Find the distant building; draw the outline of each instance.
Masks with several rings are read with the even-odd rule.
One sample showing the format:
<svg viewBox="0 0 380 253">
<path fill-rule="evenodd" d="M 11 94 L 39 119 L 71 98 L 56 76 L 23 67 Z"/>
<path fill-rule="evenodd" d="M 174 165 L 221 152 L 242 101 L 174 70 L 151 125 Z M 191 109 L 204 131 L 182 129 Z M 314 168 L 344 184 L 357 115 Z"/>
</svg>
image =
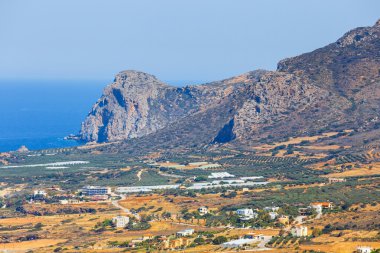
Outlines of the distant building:
<svg viewBox="0 0 380 253">
<path fill-rule="evenodd" d="M 186 230 L 178 231 L 176 234 L 176 236 L 179 237 L 189 236 L 193 234 L 194 233 L 194 229 L 184 229 Z"/>
<path fill-rule="evenodd" d="M 45 196 L 47 196 L 47 192 L 44 190 L 34 190 L 34 194 L 33 192 L 34 197 L 39 196 L 47 197 Z"/>
<path fill-rule="evenodd" d="M 346 181 L 346 179 L 344 178 L 328 178 L 328 180 L 330 184 L 335 183 L 347 182 Z"/>
<path fill-rule="evenodd" d="M 358 248 L 357 246 L 356 252 L 361 253 L 371 253 L 372 249 L 371 247 L 367 246 L 359 246 Z"/>
<path fill-rule="evenodd" d="M 321 208 L 330 209 L 332 208 L 332 203 L 330 202 L 313 202 L 309 205 L 311 206 L 315 206 L 319 205 L 323 207 Z"/>
<path fill-rule="evenodd" d="M 253 209 L 250 209 L 246 208 L 244 209 L 238 209 L 236 212 L 236 213 L 242 221 L 243 220 L 248 220 L 253 219 L 258 217 L 258 214 L 253 211 Z"/>
<path fill-rule="evenodd" d="M 111 194 L 111 189 L 110 187 L 94 186 L 86 186 L 82 188 L 82 193 L 87 196 L 102 195 L 106 195 Z"/>
<path fill-rule="evenodd" d="M 257 242 L 256 239 L 237 239 L 239 240 L 234 240 L 227 242 L 223 243 L 221 246 L 225 248 L 240 248 L 247 245 L 250 245 Z"/>
<path fill-rule="evenodd" d="M 117 228 L 125 228 L 129 222 L 129 217 L 125 216 L 117 216 L 112 218 L 112 221 Z"/>
<path fill-rule="evenodd" d="M 318 214 L 322 214 L 322 210 L 323 208 L 321 204 L 317 204 L 315 205 L 311 205 L 311 209 L 312 207 L 317 213 Z"/>
<path fill-rule="evenodd" d="M 309 235 L 307 234 L 308 230 L 307 227 L 303 226 L 296 226 L 292 227 L 290 231 L 292 235 L 292 236 L 299 237 L 303 237 Z"/>
<path fill-rule="evenodd" d="M 208 208 L 204 206 L 201 207 L 200 208 L 199 206 L 198 211 L 200 215 L 204 215 L 208 213 Z"/>
<path fill-rule="evenodd" d="M 211 173 L 211 175 L 207 177 L 210 178 L 228 178 L 235 177 L 235 175 L 233 175 L 227 172 L 214 172 L 216 173 Z"/>
<path fill-rule="evenodd" d="M 268 213 L 271 220 L 273 220 L 277 218 L 278 214 L 277 212 L 270 212 Z"/>
</svg>

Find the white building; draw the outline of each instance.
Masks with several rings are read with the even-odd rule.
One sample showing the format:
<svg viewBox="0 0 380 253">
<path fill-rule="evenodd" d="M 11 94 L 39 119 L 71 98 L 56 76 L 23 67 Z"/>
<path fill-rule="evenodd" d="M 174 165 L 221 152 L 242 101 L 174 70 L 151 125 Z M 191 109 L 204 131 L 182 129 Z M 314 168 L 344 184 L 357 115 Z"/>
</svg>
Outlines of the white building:
<svg viewBox="0 0 380 253">
<path fill-rule="evenodd" d="M 235 177 L 235 175 L 233 175 L 227 172 L 214 172 L 216 173 L 211 173 L 211 175 L 207 177 L 210 178 L 228 178 Z"/>
<path fill-rule="evenodd" d="M 238 209 L 236 212 L 236 213 L 242 221 L 243 220 L 248 220 L 253 219 L 258 217 L 258 214 L 256 213 L 251 209 L 246 208 L 244 209 Z"/>
<path fill-rule="evenodd" d="M 34 190 L 34 195 L 33 193 L 34 197 L 39 196 L 41 196 L 46 197 L 47 195 L 46 191 L 44 190 Z"/>
<path fill-rule="evenodd" d="M 372 249 L 371 247 L 367 246 L 361 246 L 357 247 L 356 251 L 359 253 L 371 253 Z"/>
<path fill-rule="evenodd" d="M 242 247 L 246 245 L 250 245 L 256 242 L 256 240 L 254 239 L 237 239 L 239 240 L 234 240 L 227 242 L 223 243 L 222 246 L 222 247 L 227 248 L 237 248 Z"/>
<path fill-rule="evenodd" d="M 199 206 L 198 211 L 200 215 L 204 215 L 208 213 L 208 208 L 204 206 L 201 207 L 200 208 Z"/>
<path fill-rule="evenodd" d="M 112 221 L 117 228 L 122 228 L 126 227 L 129 222 L 129 217 L 125 216 L 117 216 L 112 218 Z"/>
<path fill-rule="evenodd" d="M 86 186 L 82 188 L 82 192 L 83 194 L 88 196 L 101 195 L 106 195 L 111 194 L 111 189 L 110 187 L 94 186 Z"/>
<path fill-rule="evenodd" d="M 273 220 L 277 218 L 278 214 L 277 212 L 270 212 L 268 213 L 271 220 Z"/>
<path fill-rule="evenodd" d="M 299 237 L 303 237 L 308 235 L 307 232 L 308 231 L 307 227 L 303 226 L 294 226 L 296 227 L 292 227 L 290 233 L 291 231 L 292 236 Z"/>
<path fill-rule="evenodd" d="M 194 233 L 194 229 L 184 229 L 186 230 L 179 231 L 176 233 L 177 237 L 181 237 L 188 236 L 192 235 Z"/>
</svg>

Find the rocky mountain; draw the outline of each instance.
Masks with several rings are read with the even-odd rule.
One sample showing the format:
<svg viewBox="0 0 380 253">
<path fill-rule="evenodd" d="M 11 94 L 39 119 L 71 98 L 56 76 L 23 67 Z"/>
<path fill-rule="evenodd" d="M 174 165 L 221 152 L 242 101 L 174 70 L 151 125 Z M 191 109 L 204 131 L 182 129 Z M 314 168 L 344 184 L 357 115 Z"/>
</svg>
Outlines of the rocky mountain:
<svg viewBox="0 0 380 253">
<path fill-rule="evenodd" d="M 162 147 L 189 146 L 201 146 L 217 143 L 231 143 L 248 144 L 269 138 L 273 139 L 332 130 L 355 129 L 359 131 L 376 131 L 380 112 L 380 20 L 374 26 L 359 28 L 350 31 L 337 41 L 327 46 L 293 58 L 285 59 L 279 62 L 277 71 L 256 70 L 233 78 L 207 84 L 177 88 L 163 83 L 151 75 L 136 71 L 124 71 L 119 73 L 112 84 L 106 87 L 101 98 L 97 102 L 82 125 L 79 137 L 85 141 L 102 142 L 120 140 L 131 140 L 136 143 Z M 131 141 L 127 141 L 120 146 L 131 146 Z"/>
</svg>

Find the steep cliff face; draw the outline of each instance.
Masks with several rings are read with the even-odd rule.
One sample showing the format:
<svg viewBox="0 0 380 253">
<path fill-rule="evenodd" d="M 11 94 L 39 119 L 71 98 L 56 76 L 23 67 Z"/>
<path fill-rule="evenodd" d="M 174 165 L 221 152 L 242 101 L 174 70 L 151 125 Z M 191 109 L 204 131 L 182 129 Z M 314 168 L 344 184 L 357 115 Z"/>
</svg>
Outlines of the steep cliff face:
<svg viewBox="0 0 380 253">
<path fill-rule="evenodd" d="M 116 75 L 114 82 L 106 87 L 101 97 L 93 107 L 87 118 L 82 124 L 80 135 L 81 139 L 88 141 L 94 141 L 101 142 L 127 139 L 139 137 L 155 132 L 176 121 L 200 110 L 204 110 L 210 105 L 215 103 L 232 92 L 236 88 L 229 85 L 222 85 L 216 82 L 209 85 L 189 86 L 180 88 L 167 85 L 160 81 L 154 76 L 142 72 L 134 71 L 123 71 Z"/>
<path fill-rule="evenodd" d="M 155 145 L 177 146 L 182 145 L 206 145 L 212 143 L 251 143 L 267 136 L 283 137 L 314 132 L 321 130 L 339 130 L 356 127 L 361 124 L 369 129 L 376 123 L 380 110 L 380 21 L 375 26 L 355 29 L 347 33 L 336 42 L 315 51 L 281 61 L 277 71 L 254 71 L 229 79 L 202 85 L 179 88 L 170 86 L 145 73 L 134 71 L 125 71 L 118 74 L 113 83 L 106 87 L 102 96 L 94 106 L 82 126 L 80 135 L 83 140 L 100 142 L 118 140 L 139 139 L 140 143 L 148 143 L 147 138 Z"/>
</svg>

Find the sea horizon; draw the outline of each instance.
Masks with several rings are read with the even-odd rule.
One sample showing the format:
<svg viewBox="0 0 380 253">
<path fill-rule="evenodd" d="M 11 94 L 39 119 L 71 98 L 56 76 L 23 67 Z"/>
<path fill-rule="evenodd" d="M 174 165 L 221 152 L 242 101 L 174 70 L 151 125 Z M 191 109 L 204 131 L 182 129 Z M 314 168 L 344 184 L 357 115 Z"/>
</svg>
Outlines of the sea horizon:
<svg viewBox="0 0 380 253">
<path fill-rule="evenodd" d="M 80 129 L 81 122 L 83 121 L 93 105 L 101 95 L 104 87 L 112 81 L 110 80 L 3 80 L 0 80 L 0 117 L 1 121 L 0 128 L 0 152 L 14 151 L 24 144 L 28 149 L 33 150 L 68 147 L 76 146 L 82 143 L 73 140 L 64 140 L 64 137 L 70 134 L 78 134 Z"/>
<path fill-rule="evenodd" d="M 15 151 L 22 146 L 26 146 L 30 150 L 71 147 L 83 144 L 83 142 L 72 140 L 64 140 L 67 135 L 79 133 L 81 124 L 91 109 L 93 105 L 100 97 L 104 88 L 113 81 L 113 78 L 108 80 L 70 79 L 1 79 L 0 82 L 0 152 Z M 201 81 L 163 81 L 171 85 L 180 87 L 191 84 L 205 83 Z"/>
</svg>

